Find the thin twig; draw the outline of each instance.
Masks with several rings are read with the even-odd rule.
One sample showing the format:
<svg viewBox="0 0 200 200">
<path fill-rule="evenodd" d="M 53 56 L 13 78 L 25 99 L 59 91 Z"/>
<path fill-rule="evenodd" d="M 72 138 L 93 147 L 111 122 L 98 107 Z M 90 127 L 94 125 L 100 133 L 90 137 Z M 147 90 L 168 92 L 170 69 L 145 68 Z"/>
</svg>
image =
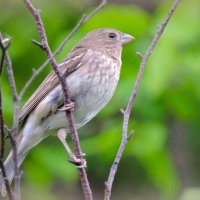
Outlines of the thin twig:
<svg viewBox="0 0 200 200">
<path fill-rule="evenodd" d="M 32 40 L 31 39 L 32 43 L 38 46 L 43 50 L 44 50 L 43 44 L 42 44 L 39 42 L 33 39 Z"/>
<path fill-rule="evenodd" d="M 85 13 L 77 24 L 73 29 L 67 36 L 55 51 L 52 56 L 53 57 L 48 58 L 36 71 L 34 71 L 31 77 L 26 83 L 22 90 L 21 91 L 19 95 L 20 98 L 22 98 L 24 94 L 29 87 L 37 76 L 41 73 L 50 62 L 52 58 L 59 54 L 62 50 L 66 44 L 74 34 L 80 27 L 85 21 L 86 23 L 85 17 Z"/>
<path fill-rule="evenodd" d="M 27 81 L 25 85 L 21 91 L 19 95 L 20 98 L 22 98 L 24 94 L 29 87 L 37 76 L 41 73 L 50 62 L 51 59 L 60 53 L 66 44 L 80 27 L 87 21 L 96 13 L 101 9 L 104 7 L 107 2 L 107 0 L 102 0 L 98 6 L 88 15 L 87 15 L 84 13 L 81 18 L 76 25 L 72 30 L 66 37 L 63 41 L 58 47 L 52 55 L 52 57 L 48 58 L 40 67 L 39 69 L 34 72 L 29 80 Z"/>
<path fill-rule="evenodd" d="M 0 160 L 3 161 L 4 155 L 4 151 L 5 139 L 4 124 L 3 114 L 2 107 L 2 95 L 1 86 L 1 82 L 0 85 L 0 130 L 1 134 L 0 149 Z"/>
<path fill-rule="evenodd" d="M 66 105 L 70 103 L 71 102 L 69 93 L 67 85 L 65 78 L 61 72 L 54 57 L 54 54 L 52 53 L 48 44 L 47 37 L 45 31 L 40 14 L 40 13 L 32 4 L 29 0 L 23 0 L 26 6 L 34 17 L 35 21 L 40 37 L 43 48 L 54 70 L 60 81 L 61 86 L 63 91 L 64 99 L 64 104 Z M 80 145 L 80 143 L 73 116 L 72 112 L 70 110 L 65 112 L 66 114 L 67 122 L 71 135 L 76 155 L 79 159 L 84 160 Z M 81 182 L 84 193 L 84 196 L 86 200 L 93 200 L 92 193 L 89 183 L 86 172 L 84 167 L 80 168 L 78 168 Z M 90 16 L 94 15 L 99 9 L 105 5 L 105 0 L 103 0 L 101 4 L 96 8 L 98 8 L 97 10 L 93 12 L 86 18 L 86 16 L 84 15 L 73 31 L 71 33 L 66 39 L 68 41 L 69 39 L 74 33 L 81 25 L 83 23 L 90 18 Z M 65 43 L 62 44 L 58 50 L 58 52 L 62 50 L 63 47 L 66 42 L 64 41 Z"/>
<path fill-rule="evenodd" d="M 8 42 L 8 46 L 4 47 L 5 51 L 4 53 L 6 66 L 8 77 L 12 93 L 14 105 L 13 121 L 13 125 L 12 129 L 13 131 L 13 135 L 14 136 L 10 135 L 9 136 L 11 140 L 13 154 L 14 170 L 15 178 L 14 176 L 15 184 L 15 200 L 20 200 L 20 177 L 18 165 L 17 154 L 17 145 L 16 140 L 18 132 L 18 123 L 19 105 L 19 99 L 16 88 L 12 66 L 12 63 L 9 56 L 6 48 L 10 45 L 9 44 Z M 5 182 L 6 190 L 8 189 L 7 184 L 7 180 L 5 177 Z M 5 174 L 5 169 L 1 172 Z M 1 39 L 2 41 L 2 37 L 1 35 Z M 3 162 L 2 165 L 3 167 Z"/>
<path fill-rule="evenodd" d="M 87 16 L 86 15 L 85 21 L 87 21 L 93 16 L 107 4 L 107 0 L 102 0 L 98 6 Z"/>
<path fill-rule="evenodd" d="M 2 49 L 2 53 L 0 65 L 0 130 L 1 134 L 0 151 L 0 167 L 2 175 L 3 180 L 4 180 L 6 191 L 8 195 L 9 200 L 13 200 L 13 196 L 12 195 L 10 186 L 8 181 L 7 178 L 3 161 L 4 157 L 4 150 L 5 140 L 4 123 L 2 107 L 2 99 L 1 82 L 1 75 L 4 63 L 5 57 L 5 53 L 7 49 L 8 46 L 5 46 L 2 41 L 3 41 L 3 38 L 1 32 L 0 34 L 0 48 Z"/>
<path fill-rule="evenodd" d="M 122 133 L 122 140 L 116 156 L 112 166 L 109 174 L 108 179 L 105 184 L 106 184 L 104 199 L 105 200 L 110 200 L 112 187 L 115 175 L 116 175 L 117 169 L 123 153 L 126 146 L 128 142 L 128 140 L 132 134 L 131 132 L 131 135 L 126 134 L 128 133 L 128 125 L 132 106 L 135 101 L 137 93 L 141 80 L 145 66 L 145 65 L 158 41 L 166 27 L 180 1 L 181 0 L 175 0 L 167 16 L 162 24 L 158 30 L 149 47 L 146 52 L 145 56 L 142 59 L 136 81 L 130 97 L 125 111 L 124 112 L 123 124 Z"/>
<path fill-rule="evenodd" d="M 0 145 L 1 143 L 0 150 L 0 160 L 3 161 L 4 155 L 4 141 L 5 137 L 4 128 L 4 122 L 2 108 L 2 104 L 1 89 L 1 75 L 4 63 L 5 57 L 5 53 L 6 49 L 3 44 L 2 42 L 3 38 L 1 32 L 0 34 L 0 47 L 2 51 L 2 54 L 0 64 L 0 123 L 1 137 L 1 141 Z"/>
<path fill-rule="evenodd" d="M 14 104 L 13 121 L 12 132 L 13 136 L 11 136 L 12 149 L 14 166 L 14 171 L 15 177 L 14 175 L 15 189 L 15 200 L 19 200 L 21 199 L 20 194 L 20 174 L 18 164 L 17 154 L 18 150 L 17 143 L 17 137 L 19 128 L 18 127 L 19 106 L 20 99 L 17 92 L 14 76 L 13 72 L 12 63 L 9 56 L 7 51 L 6 50 L 5 57 L 6 66 L 8 77 L 8 78 L 11 89 Z"/>
<path fill-rule="evenodd" d="M 40 16 L 40 12 L 35 8 L 29 0 L 24 0 L 24 2 L 27 7 L 31 13 L 34 17 L 36 24 L 43 46 L 45 52 L 48 58 L 51 58 L 50 62 L 54 70 L 60 81 L 61 87 L 63 91 L 64 99 L 64 104 L 66 105 L 70 103 L 69 93 L 67 85 L 65 78 L 61 72 L 54 57 L 53 57 L 52 53 L 48 44 L 47 38 L 43 24 L 42 20 Z M 76 129 L 74 119 L 71 111 L 66 111 L 67 122 L 70 131 L 76 154 L 83 161 L 82 152 L 80 147 L 80 143 Z M 86 173 L 85 168 L 78 168 L 79 170 L 80 178 L 82 185 L 84 193 L 85 199 L 93 199 L 92 194 L 89 183 Z"/>
<path fill-rule="evenodd" d="M 2 42 L 3 39 L 1 33 L 0 34 L 0 47 L 2 50 L 2 54 L 0 64 L 0 76 L 2 72 L 2 71 L 5 58 L 5 52 L 6 50 Z"/>
</svg>

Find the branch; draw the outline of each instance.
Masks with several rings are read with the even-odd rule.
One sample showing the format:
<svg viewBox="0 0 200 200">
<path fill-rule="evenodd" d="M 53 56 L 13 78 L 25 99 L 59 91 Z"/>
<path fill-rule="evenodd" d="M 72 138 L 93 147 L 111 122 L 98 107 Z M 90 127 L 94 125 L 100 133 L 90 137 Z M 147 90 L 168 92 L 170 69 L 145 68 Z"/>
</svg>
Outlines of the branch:
<svg viewBox="0 0 200 200">
<path fill-rule="evenodd" d="M 93 16 L 101 9 L 107 4 L 107 0 L 102 0 L 98 6 L 87 16 L 86 15 L 85 21 L 87 21 Z"/>
<path fill-rule="evenodd" d="M 0 129 L 1 135 L 0 152 L 0 167 L 2 174 L 3 179 L 5 183 L 5 187 L 8 195 L 9 200 L 13 200 L 13 196 L 12 195 L 10 186 L 5 172 L 5 169 L 3 161 L 4 157 L 4 150 L 5 140 L 4 123 L 2 107 L 2 96 L 1 85 L 1 81 L 0 83 Z M 0 48 L 2 49 L 2 53 L 0 65 L 0 77 L 1 79 L 1 75 L 4 63 L 5 58 L 5 54 L 8 47 L 9 47 L 9 43 L 6 42 L 8 42 L 7 38 L 5 39 L 4 40 L 0 32 Z"/>
<path fill-rule="evenodd" d="M 97 7 L 97 8 L 92 11 L 89 15 L 83 14 L 81 18 L 74 28 L 72 30 L 66 37 L 63 41 L 58 47 L 52 55 L 52 57 L 48 58 L 41 66 L 38 70 L 36 70 L 28 81 L 25 85 L 23 89 L 21 91 L 19 97 L 22 98 L 22 97 L 35 78 L 41 73 L 50 62 L 51 59 L 60 53 L 66 44 L 76 32 L 79 28 L 95 14 L 106 5 L 107 1 L 108 0 L 102 0 L 102 1 Z"/>
<path fill-rule="evenodd" d="M 69 34 L 59 46 L 56 50 L 52 55 L 52 56 L 45 61 L 39 68 L 38 70 L 34 71 L 32 76 L 31 77 L 25 85 L 21 91 L 19 96 L 22 98 L 24 94 L 28 88 L 32 83 L 37 76 L 41 73 L 50 62 L 52 58 L 59 54 L 62 50 L 65 45 L 70 39 L 74 34 L 80 27 L 85 21 L 86 23 L 85 17 L 85 13 L 77 24 Z"/>
<path fill-rule="evenodd" d="M 12 146 L 13 156 L 14 168 L 15 178 L 14 176 L 15 188 L 15 200 L 19 200 L 21 199 L 20 194 L 20 174 L 18 165 L 17 152 L 18 152 L 17 147 L 17 137 L 19 128 L 18 125 L 19 107 L 20 98 L 19 97 L 17 91 L 13 72 L 12 63 L 9 56 L 7 51 L 6 50 L 5 55 L 6 68 L 7 70 L 8 78 L 11 89 L 14 104 L 13 121 L 12 132 L 12 136 L 10 135 Z"/>
<path fill-rule="evenodd" d="M 115 176 L 117 171 L 118 166 L 125 148 L 128 142 L 128 141 L 133 134 L 131 131 L 130 135 L 126 134 L 128 133 L 128 125 L 132 106 L 135 101 L 137 93 L 141 80 L 144 71 L 145 65 L 147 62 L 152 52 L 160 38 L 168 23 L 172 16 L 180 1 L 181 0 L 175 0 L 167 16 L 160 27 L 159 28 L 148 49 L 144 57 L 141 56 L 142 59 L 136 81 L 127 105 L 126 109 L 123 113 L 124 116 L 123 121 L 122 136 L 122 140 L 116 156 L 112 166 L 109 174 L 108 179 L 105 184 L 106 184 L 104 199 L 105 200 L 110 200 L 111 192 L 114 179 Z"/>
<path fill-rule="evenodd" d="M 42 46 L 49 60 L 49 61 L 53 68 L 60 81 L 61 86 L 63 91 L 64 99 L 64 104 L 67 105 L 71 103 L 70 96 L 65 78 L 61 72 L 54 57 L 55 56 L 51 51 L 48 43 L 47 38 L 43 24 L 40 14 L 40 12 L 34 7 L 30 1 L 31 0 L 23 0 L 25 5 L 33 16 L 40 36 L 41 42 L 40 46 Z M 72 113 L 69 109 L 69 111 L 65 111 L 67 120 L 67 122 L 71 135 L 76 155 L 80 160 L 84 160 L 80 145 L 80 143 L 75 125 L 74 118 Z M 82 168 L 78 168 L 81 182 L 84 194 L 85 199 L 88 200 L 93 200 L 92 193 L 89 183 L 86 172 L 84 167 L 80 167 Z M 105 5 L 106 2 L 107 1 L 103 0 L 99 6 L 88 16 L 86 18 L 85 14 L 80 21 L 71 33 L 66 39 L 67 41 L 64 41 L 60 46 L 57 52 L 61 51 L 64 45 L 74 33 L 80 26 L 92 16 L 100 9 Z"/>
<path fill-rule="evenodd" d="M 16 88 L 12 66 L 12 64 L 9 56 L 7 50 L 9 43 L 7 40 L 6 43 L 6 48 L 4 46 L 4 54 L 6 66 L 7 74 L 8 74 L 8 78 L 10 85 L 12 93 L 14 105 L 13 122 L 13 128 L 12 126 L 13 133 L 13 137 L 10 133 L 9 136 L 11 141 L 13 154 L 14 171 L 15 175 L 14 179 L 15 181 L 15 198 L 16 200 L 20 200 L 20 175 L 18 166 L 17 153 L 17 144 L 16 140 L 18 132 L 18 123 L 19 105 L 19 99 Z M 3 179 L 5 180 L 6 191 L 8 189 L 6 185 L 7 185 L 7 179 Z M 5 173 L 5 168 L 3 172 L 2 170 L 3 176 L 7 175 Z M 2 35 L 0 39 L 2 40 Z M 2 165 L 3 167 L 3 162 Z"/>
<path fill-rule="evenodd" d="M 5 137 L 4 128 L 4 122 L 2 108 L 2 102 L 1 87 L 1 81 L 0 84 L 0 122 L 1 138 L 0 154 L 0 160 L 3 161 L 4 153 L 4 141 Z M 4 63 L 5 57 L 6 48 L 3 42 L 3 38 L 1 32 L 0 34 L 0 48 L 2 49 L 2 53 L 0 65 L 0 79 L 1 77 L 2 71 Z"/>
</svg>

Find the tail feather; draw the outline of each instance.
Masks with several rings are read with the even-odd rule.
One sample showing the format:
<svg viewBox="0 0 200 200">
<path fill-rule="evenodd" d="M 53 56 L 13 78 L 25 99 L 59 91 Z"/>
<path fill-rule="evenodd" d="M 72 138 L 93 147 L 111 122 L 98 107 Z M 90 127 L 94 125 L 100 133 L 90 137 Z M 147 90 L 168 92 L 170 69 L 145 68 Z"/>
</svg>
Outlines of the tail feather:
<svg viewBox="0 0 200 200">
<path fill-rule="evenodd" d="M 13 159 L 12 152 L 10 152 L 5 162 L 4 163 L 5 170 L 6 176 L 8 180 L 8 181 L 10 185 L 14 177 L 14 164 Z M 1 194 L 4 198 L 7 194 L 6 188 L 5 186 L 4 179 L 1 173 L 0 174 L 0 188 Z M 18 155 L 18 167 L 20 167 L 25 158 L 27 154 L 27 153 L 22 155 Z"/>
<path fill-rule="evenodd" d="M 26 124 L 24 128 L 22 129 L 18 135 L 17 140 L 18 150 L 17 154 L 18 166 L 19 168 L 26 157 L 31 148 L 32 148 L 36 145 L 48 135 L 44 135 L 44 131 L 42 127 L 37 124 L 37 119 L 35 123 L 34 121 L 35 120 L 31 118 Z M 4 164 L 5 168 L 6 175 L 9 182 L 10 185 L 14 177 L 14 166 L 12 152 L 10 152 Z M 0 174 L 0 189 L 2 196 L 6 196 L 7 193 L 6 190 L 3 177 L 2 176 L 1 171 Z"/>
<path fill-rule="evenodd" d="M 8 181 L 10 185 L 14 177 L 14 168 L 13 155 L 12 150 L 11 150 L 4 163 L 5 172 L 7 180 L 8 180 Z M 3 178 L 2 173 L 0 170 L 0 191 L 2 196 L 5 197 L 7 194 L 5 185 L 4 176 Z M 28 153 L 24 154 L 18 152 L 17 158 L 18 162 L 18 167 L 20 167 L 27 154 Z M 21 130 L 17 137 L 17 141 L 15 141 L 19 144 L 18 145 L 21 143 L 22 139 L 22 132 Z"/>
</svg>

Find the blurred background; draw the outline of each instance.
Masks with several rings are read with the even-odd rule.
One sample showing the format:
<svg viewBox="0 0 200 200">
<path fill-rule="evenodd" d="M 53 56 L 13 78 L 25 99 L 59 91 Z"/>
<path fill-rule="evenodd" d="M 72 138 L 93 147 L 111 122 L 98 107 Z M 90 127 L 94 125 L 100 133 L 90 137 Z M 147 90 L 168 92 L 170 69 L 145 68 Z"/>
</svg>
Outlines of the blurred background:
<svg viewBox="0 0 200 200">
<path fill-rule="evenodd" d="M 173 199 L 180 200 L 196 200 L 200 199 L 200 95 L 200 11 L 200 1 L 196 0 L 189 1 L 183 0 L 180 4 L 147 64 L 130 120 L 129 130 L 134 130 L 135 134 L 128 144 L 121 162 L 113 187 L 112 199 L 119 200 L 169 200 Z M 76 42 L 80 40 L 85 34 L 93 29 L 103 27 L 112 27 L 133 35 L 137 39 L 123 49 L 123 63 L 120 82 L 116 92 L 110 103 L 89 123 L 79 130 L 83 152 L 87 154 L 87 171 L 95 199 L 103 199 L 104 182 L 107 178 L 111 165 L 121 140 L 122 115 L 119 110 L 125 107 L 131 93 L 141 60 L 136 56 L 136 52 L 145 53 L 158 27 L 166 16 L 173 1 L 165 0 L 112 0 L 99 12 L 95 16 L 82 26 L 56 58 L 60 62 Z M 51 136 L 32 150 L 22 166 L 22 195 L 24 200 L 62 200 L 71 199 L 76 200 L 83 199 L 79 179 L 76 168 L 67 162 L 68 156 L 63 147 L 56 137 Z M 31 75 L 33 68 L 37 69 L 46 59 L 44 53 L 36 46 L 31 43 L 31 39 L 40 40 L 32 17 L 20 0 L 0 0 L 0 30 L 5 37 L 10 35 L 12 42 L 9 51 L 13 64 L 18 91 L 20 91 Z M 49 41 L 52 51 L 56 48 L 75 25 L 85 11 L 90 12 L 98 3 L 91 0 L 49 0 L 37 1 L 32 1 L 41 11 Z M 4 68 L 2 80 L 3 94 L 3 105 L 4 117 L 7 125 L 11 127 L 13 107 L 10 89 Z M 41 82 L 51 68 L 47 67 L 37 78 L 26 93 L 21 103 L 21 107 Z M 71 145 L 71 140 L 69 136 L 68 140 Z"/>
</svg>

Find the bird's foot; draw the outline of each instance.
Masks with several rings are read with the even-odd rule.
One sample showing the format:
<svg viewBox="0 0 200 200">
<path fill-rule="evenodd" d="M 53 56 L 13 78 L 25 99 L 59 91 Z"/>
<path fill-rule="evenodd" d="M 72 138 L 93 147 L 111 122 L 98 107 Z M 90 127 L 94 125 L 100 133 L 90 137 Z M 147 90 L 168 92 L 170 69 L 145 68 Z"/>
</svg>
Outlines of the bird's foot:
<svg viewBox="0 0 200 200">
<path fill-rule="evenodd" d="M 75 104 L 75 102 L 71 101 L 69 102 L 71 103 L 66 104 L 57 110 L 60 111 L 65 111 L 74 110 Z"/>
<path fill-rule="evenodd" d="M 57 133 L 58 137 L 62 143 L 68 153 L 70 158 L 69 162 L 72 163 L 78 167 L 76 168 L 84 168 L 86 167 L 86 163 L 85 159 L 82 158 L 86 155 L 85 154 L 81 152 L 81 154 L 77 156 L 72 152 L 69 146 L 66 141 L 66 138 L 67 134 L 65 129 L 59 129 Z"/>
</svg>

